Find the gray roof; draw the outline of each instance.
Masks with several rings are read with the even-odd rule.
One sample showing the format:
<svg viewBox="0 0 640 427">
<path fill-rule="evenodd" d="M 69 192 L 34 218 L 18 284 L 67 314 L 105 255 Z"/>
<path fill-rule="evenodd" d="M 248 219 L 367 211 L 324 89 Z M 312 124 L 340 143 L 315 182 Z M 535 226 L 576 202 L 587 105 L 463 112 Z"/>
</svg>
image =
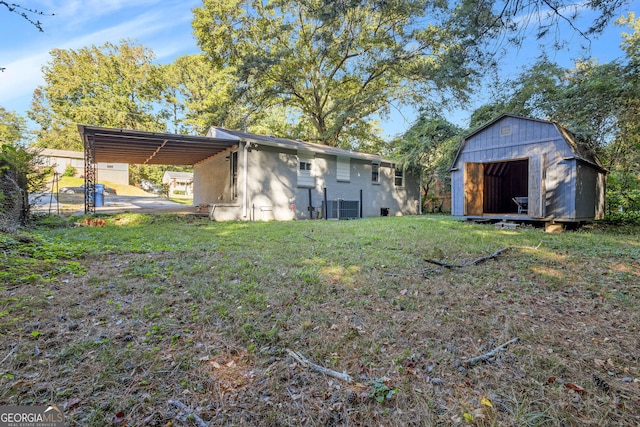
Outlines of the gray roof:
<svg viewBox="0 0 640 427">
<path fill-rule="evenodd" d="M 193 174 L 192 172 L 172 171 L 165 171 L 164 175 L 168 178 L 173 179 L 185 181 L 193 180 Z"/>
<path fill-rule="evenodd" d="M 338 148 L 325 145 L 311 143 L 304 141 L 249 133 L 217 127 L 211 127 L 206 136 L 227 139 L 231 136 L 236 137 L 240 141 L 248 142 L 257 144 L 294 150 L 300 150 L 329 155 L 381 162 L 392 163 L 392 161 L 375 154 L 371 154 Z"/>
</svg>

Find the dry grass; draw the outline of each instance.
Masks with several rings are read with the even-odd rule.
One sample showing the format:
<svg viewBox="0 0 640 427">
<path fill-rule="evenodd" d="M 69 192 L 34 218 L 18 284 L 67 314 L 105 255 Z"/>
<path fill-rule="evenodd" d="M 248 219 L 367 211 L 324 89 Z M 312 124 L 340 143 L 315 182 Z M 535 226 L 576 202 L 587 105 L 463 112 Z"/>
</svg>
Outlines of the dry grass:
<svg viewBox="0 0 640 427">
<path fill-rule="evenodd" d="M 451 425 L 550 426 L 594 425 L 637 426 L 640 422 L 640 240 L 638 228 L 603 230 L 596 228 L 555 235 L 531 228 L 508 231 L 458 222 L 442 217 L 386 218 L 345 222 L 307 221 L 280 223 L 216 223 L 189 217 L 151 217 L 130 215 L 107 218 L 106 228 L 36 229 L 32 244 L 3 239 L 8 281 L 0 299 L 0 404 L 57 404 L 64 408 L 69 426 L 140 425 L 196 425 L 194 419 L 167 402 L 179 399 L 211 426 L 242 425 L 447 426 Z M 347 384 L 304 368 L 287 356 L 286 348 L 296 350 L 318 365 L 354 376 L 355 382 Z M 475 259 L 505 246 L 530 246 L 538 249 L 513 249 L 479 265 L 456 269 L 441 268 L 424 262 L 424 257 L 458 263 Z M 467 367 L 465 360 L 485 353 L 516 336 L 520 339 L 489 361 Z"/>
</svg>

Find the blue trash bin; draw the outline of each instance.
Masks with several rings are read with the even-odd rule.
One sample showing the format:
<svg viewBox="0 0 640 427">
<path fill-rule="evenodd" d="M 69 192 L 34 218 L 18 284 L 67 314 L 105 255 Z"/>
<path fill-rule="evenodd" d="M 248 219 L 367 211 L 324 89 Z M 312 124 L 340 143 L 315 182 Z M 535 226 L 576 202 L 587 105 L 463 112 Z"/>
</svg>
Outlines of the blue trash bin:
<svg viewBox="0 0 640 427">
<path fill-rule="evenodd" d="M 104 185 L 102 184 L 95 184 L 94 202 L 94 206 L 97 207 L 102 207 L 104 204 Z"/>
</svg>

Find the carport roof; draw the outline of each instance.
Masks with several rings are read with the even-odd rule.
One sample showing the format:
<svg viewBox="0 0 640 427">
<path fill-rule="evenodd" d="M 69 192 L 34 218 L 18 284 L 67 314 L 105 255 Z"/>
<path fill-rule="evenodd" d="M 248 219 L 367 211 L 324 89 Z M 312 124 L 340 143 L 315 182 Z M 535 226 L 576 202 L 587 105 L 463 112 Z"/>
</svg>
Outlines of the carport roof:
<svg viewBox="0 0 640 427">
<path fill-rule="evenodd" d="M 94 151 L 94 162 L 143 164 L 182 165 L 193 165 L 231 148 L 239 142 L 238 138 L 232 136 L 228 139 L 152 132 L 92 126 L 79 124 L 78 129 L 86 150 L 92 147 Z"/>
</svg>

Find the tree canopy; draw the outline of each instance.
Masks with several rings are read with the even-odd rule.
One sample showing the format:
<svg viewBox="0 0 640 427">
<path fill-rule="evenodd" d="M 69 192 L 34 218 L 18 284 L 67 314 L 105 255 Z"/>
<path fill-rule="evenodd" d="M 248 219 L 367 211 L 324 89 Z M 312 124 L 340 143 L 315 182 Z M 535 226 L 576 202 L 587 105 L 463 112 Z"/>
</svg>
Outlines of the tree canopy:
<svg viewBox="0 0 640 427">
<path fill-rule="evenodd" d="M 165 122 L 157 110 L 165 85 L 160 67 L 154 64 L 154 56 L 151 50 L 124 39 L 119 45 L 108 43 L 98 47 L 93 46 L 75 50 L 54 49 L 51 53 L 52 59 L 43 69 L 45 85 L 36 89 L 29 117 L 41 126 L 37 133 L 37 145 L 51 148 L 78 149 L 82 148 L 77 131 L 76 123 L 155 131 L 165 131 Z"/>
<path fill-rule="evenodd" d="M 25 119 L 13 111 L 8 111 L 0 105 L 0 145 L 7 144 L 13 145 L 19 143 L 25 137 L 26 125 Z"/>
<path fill-rule="evenodd" d="M 498 49 L 494 43 L 492 51 L 485 44 L 495 38 L 497 45 L 509 46 L 521 43 L 531 26 L 535 28 L 537 37 L 544 38 L 554 28 L 565 24 L 587 40 L 590 35 L 600 32 L 627 0 L 590 0 L 578 6 L 564 0 L 522 2 L 513 0 L 479 2 L 467 0 L 444 2 L 433 0 L 306 0 L 302 1 L 282 0 L 264 2 L 260 0 L 205 0 L 202 7 L 194 9 L 194 29 L 199 45 L 217 68 L 234 70 L 235 87 L 232 93 L 234 101 L 248 107 L 251 114 L 278 105 L 287 106 L 298 122 L 305 121 L 312 127 L 297 130 L 307 133 L 295 136 L 330 145 L 349 146 L 375 137 L 374 119 L 387 114 L 392 106 L 412 104 L 421 107 L 444 100 L 463 102 L 476 78 L 493 63 Z M 597 10 L 598 16 L 585 29 L 577 25 L 581 9 Z"/>
<path fill-rule="evenodd" d="M 292 108 L 301 120 L 307 120 L 313 127 L 310 135 L 302 135 L 305 139 L 331 145 L 347 145 L 350 136 L 365 138 L 371 131 L 371 118 L 388 112 L 392 103 L 423 105 L 446 93 L 464 99 L 476 74 L 474 66 L 486 60 L 473 37 L 488 30 L 476 19 L 473 26 L 468 22 L 472 11 L 470 4 L 450 9 L 444 2 L 421 0 L 388 1 L 374 0 L 316 0 L 300 1 L 282 0 L 270 2 L 232 0 L 205 0 L 202 7 L 195 9 L 193 24 L 199 45 L 217 67 L 236 69 L 237 85 L 234 94 L 242 103 L 256 109 L 280 105 Z M 489 11 L 476 6 L 473 10 L 476 18 Z"/>
</svg>

